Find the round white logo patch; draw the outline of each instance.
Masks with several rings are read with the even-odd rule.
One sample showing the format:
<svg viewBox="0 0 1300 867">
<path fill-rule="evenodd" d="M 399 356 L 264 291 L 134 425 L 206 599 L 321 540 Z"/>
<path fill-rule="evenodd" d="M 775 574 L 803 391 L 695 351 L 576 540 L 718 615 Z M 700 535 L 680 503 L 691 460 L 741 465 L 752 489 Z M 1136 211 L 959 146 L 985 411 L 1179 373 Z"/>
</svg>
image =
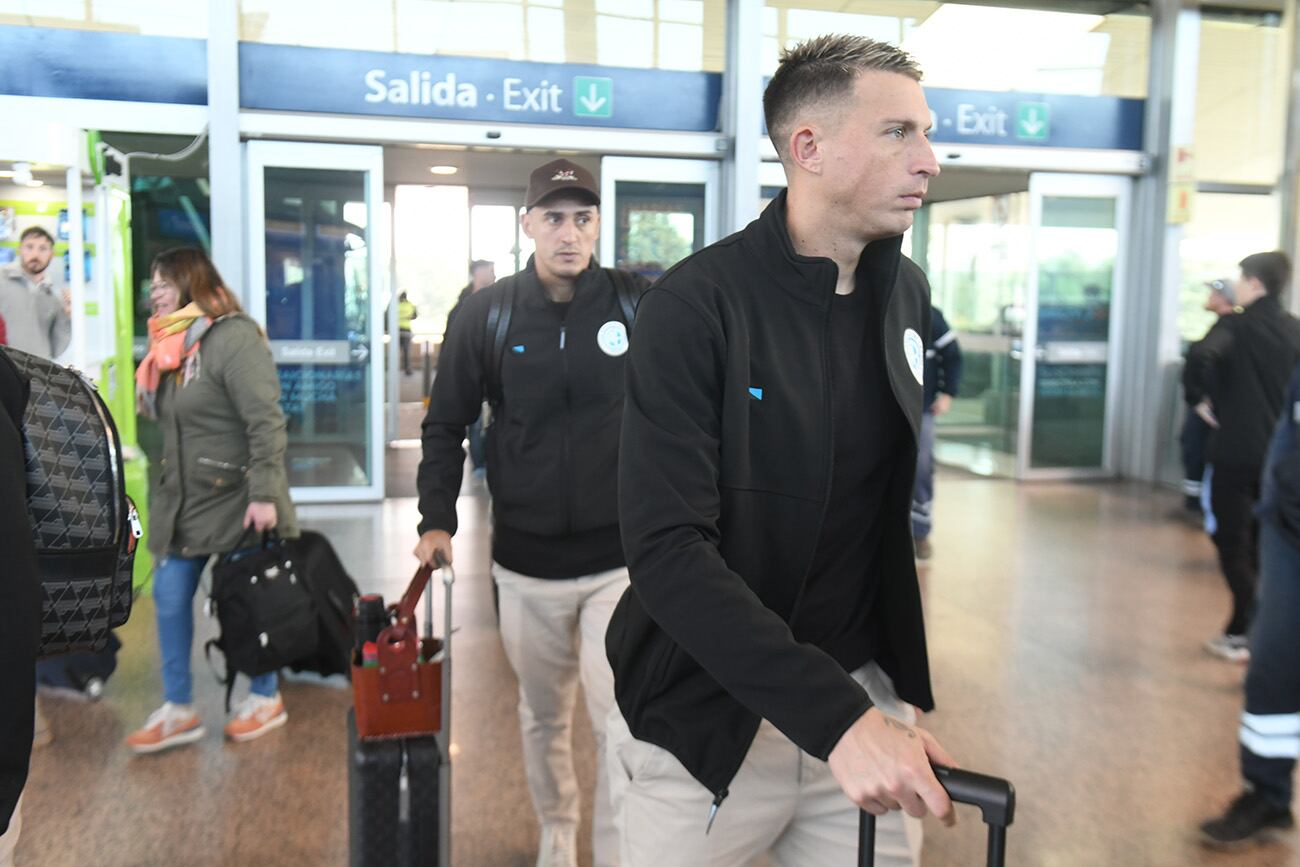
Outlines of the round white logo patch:
<svg viewBox="0 0 1300 867">
<path fill-rule="evenodd" d="M 923 384 L 924 370 L 924 349 L 922 340 L 916 331 L 909 328 L 903 334 L 903 347 L 909 366 L 914 377 L 919 384 Z"/>
<path fill-rule="evenodd" d="M 602 352 L 611 357 L 617 357 L 626 353 L 630 346 L 626 326 L 620 321 L 607 321 L 599 330 L 597 336 L 597 343 Z"/>
</svg>

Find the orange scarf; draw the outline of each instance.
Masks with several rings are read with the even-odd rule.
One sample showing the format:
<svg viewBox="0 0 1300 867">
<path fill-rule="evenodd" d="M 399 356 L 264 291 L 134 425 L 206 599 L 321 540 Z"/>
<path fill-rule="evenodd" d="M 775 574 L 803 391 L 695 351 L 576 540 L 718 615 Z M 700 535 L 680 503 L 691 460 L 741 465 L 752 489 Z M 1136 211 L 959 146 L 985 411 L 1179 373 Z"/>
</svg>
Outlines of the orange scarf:
<svg viewBox="0 0 1300 867">
<path fill-rule="evenodd" d="M 199 318 L 204 318 L 204 314 L 197 304 L 191 303 L 184 308 L 164 316 L 153 316 L 147 321 L 151 347 L 136 371 L 137 401 L 140 412 L 148 418 L 156 418 L 156 395 L 163 373 L 179 370 L 182 364 L 198 351 L 200 341 L 196 340 L 187 346 L 187 331 Z"/>
</svg>

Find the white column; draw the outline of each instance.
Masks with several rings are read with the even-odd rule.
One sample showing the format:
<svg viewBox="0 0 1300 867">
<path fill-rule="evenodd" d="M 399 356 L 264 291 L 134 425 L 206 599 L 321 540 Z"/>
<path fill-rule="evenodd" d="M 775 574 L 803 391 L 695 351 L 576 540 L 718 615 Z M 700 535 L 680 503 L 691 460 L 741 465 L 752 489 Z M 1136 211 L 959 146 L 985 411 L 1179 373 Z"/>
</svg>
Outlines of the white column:
<svg viewBox="0 0 1300 867">
<path fill-rule="evenodd" d="M 723 164 L 723 199 L 721 237 L 737 231 L 757 217 L 760 198 L 759 177 L 759 146 L 762 136 L 762 72 L 760 63 L 763 31 L 762 24 L 763 0 L 729 0 L 727 23 L 727 55 L 722 112 L 722 130 L 732 146 Z"/>
<path fill-rule="evenodd" d="M 243 250 L 245 204 L 239 124 L 239 8 L 237 0 L 209 0 L 209 32 L 207 48 L 209 182 L 210 186 L 211 247 L 212 259 L 225 280 L 247 306 L 247 271 Z"/>
<path fill-rule="evenodd" d="M 1279 185 L 1282 207 L 1282 219 L 1280 247 L 1295 261 L 1300 250 L 1300 68 L 1300 24 L 1296 17 L 1300 12 L 1300 1 L 1287 0 L 1284 15 L 1283 27 L 1286 38 L 1284 43 L 1290 50 L 1290 62 L 1288 72 L 1288 119 L 1283 160 L 1283 167 Z M 1300 311 L 1300 283 L 1293 279 L 1290 294 L 1290 305 L 1292 312 Z"/>
</svg>

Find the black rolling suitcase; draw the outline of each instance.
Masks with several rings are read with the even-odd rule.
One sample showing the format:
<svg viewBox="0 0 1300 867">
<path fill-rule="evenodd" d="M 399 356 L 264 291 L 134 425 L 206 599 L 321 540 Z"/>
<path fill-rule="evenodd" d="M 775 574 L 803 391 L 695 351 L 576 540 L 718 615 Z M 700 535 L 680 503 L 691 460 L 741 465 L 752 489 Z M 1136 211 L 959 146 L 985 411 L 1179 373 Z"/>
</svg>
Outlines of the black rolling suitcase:
<svg viewBox="0 0 1300 867">
<path fill-rule="evenodd" d="M 439 645 L 432 636 L 432 591 L 426 592 L 422 646 L 441 648 L 432 661 L 441 663 L 438 733 L 375 737 L 360 737 L 355 707 L 348 714 L 349 852 L 352 867 L 450 867 L 450 755 L 451 598 L 455 572 L 444 563 L 442 573 L 445 601 L 444 635 Z M 412 597 L 409 589 L 403 603 Z"/>
<path fill-rule="evenodd" d="M 1005 864 L 1006 832 L 1014 817 L 1016 792 L 1009 781 L 981 774 L 935 765 L 934 772 L 954 803 L 970 804 L 980 808 L 985 822 L 989 828 L 987 864 L 991 867 L 1001 867 Z M 875 816 L 863 810 L 860 814 L 859 839 L 859 867 L 870 867 L 874 864 L 875 832 Z"/>
</svg>

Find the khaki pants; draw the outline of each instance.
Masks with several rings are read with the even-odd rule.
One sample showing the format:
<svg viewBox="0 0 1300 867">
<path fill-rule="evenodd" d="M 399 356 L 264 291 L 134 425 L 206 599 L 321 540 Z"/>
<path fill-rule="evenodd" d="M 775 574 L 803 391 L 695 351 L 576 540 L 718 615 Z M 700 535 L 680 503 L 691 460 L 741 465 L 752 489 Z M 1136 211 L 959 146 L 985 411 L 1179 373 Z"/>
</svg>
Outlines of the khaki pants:
<svg viewBox="0 0 1300 867">
<path fill-rule="evenodd" d="M 746 867 L 767 863 L 777 867 L 852 867 L 857 864 L 858 808 L 842 793 L 827 764 L 803 752 L 768 722 L 764 721 L 717 814 L 712 828 L 706 833 L 713 795 L 689 774 L 672 754 L 657 746 L 634 739 L 616 706 L 608 721 L 608 766 L 613 807 L 620 840 L 622 867 L 648 867 L 671 864 L 677 867 Z M 917 867 L 921 844 L 921 822 L 895 810 L 877 821 L 876 864 Z M 909 723 L 915 722 L 915 709 L 899 700 L 887 675 L 873 662 L 853 673 L 883 713 Z"/>
<path fill-rule="evenodd" d="M 604 637 L 612 612 L 628 585 L 628 574 L 625 568 L 569 579 L 541 579 L 518 574 L 494 563 L 493 572 L 499 591 L 501 634 L 505 652 L 519 680 L 520 693 L 519 705 L 526 779 L 536 814 L 543 825 L 577 827 L 580 817 L 579 792 L 572 760 L 572 717 L 580 677 L 597 745 L 597 783 L 593 811 L 593 846 L 595 867 L 617 867 L 618 845 L 610 808 L 605 765 L 605 721 L 613 704 L 613 675 L 605 653 Z"/>
<path fill-rule="evenodd" d="M 4 834 L 0 835 L 0 867 L 14 867 L 14 855 L 22 829 L 22 797 L 20 796 L 10 820 L 8 828 Z"/>
</svg>

